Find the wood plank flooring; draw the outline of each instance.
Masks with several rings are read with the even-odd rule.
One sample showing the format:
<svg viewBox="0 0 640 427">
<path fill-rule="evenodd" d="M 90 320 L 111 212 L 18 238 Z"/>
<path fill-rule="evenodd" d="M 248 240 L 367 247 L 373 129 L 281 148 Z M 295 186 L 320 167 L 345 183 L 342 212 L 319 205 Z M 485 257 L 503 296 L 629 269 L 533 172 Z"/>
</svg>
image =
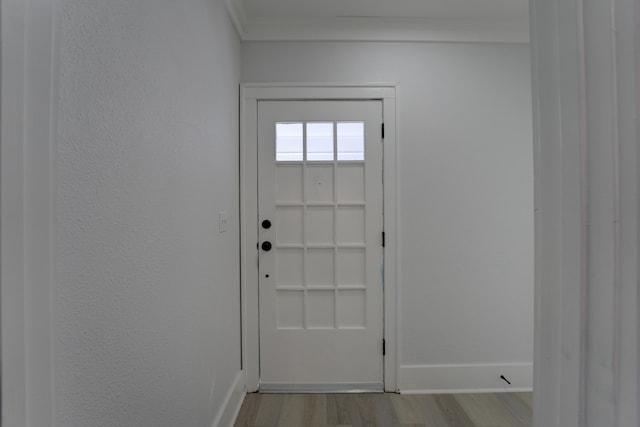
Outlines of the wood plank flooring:
<svg viewBox="0 0 640 427">
<path fill-rule="evenodd" d="M 404 395 L 385 393 L 372 394 L 247 394 L 234 427 L 530 427 L 532 423 L 532 393 L 501 393 L 426 395 Z"/>
</svg>

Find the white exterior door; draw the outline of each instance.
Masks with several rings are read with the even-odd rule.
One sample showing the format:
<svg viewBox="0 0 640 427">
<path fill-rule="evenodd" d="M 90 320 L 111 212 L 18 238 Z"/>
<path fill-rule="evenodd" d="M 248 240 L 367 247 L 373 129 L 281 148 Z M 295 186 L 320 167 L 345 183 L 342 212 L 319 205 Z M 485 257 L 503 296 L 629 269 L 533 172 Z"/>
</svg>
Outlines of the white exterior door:
<svg viewBox="0 0 640 427">
<path fill-rule="evenodd" d="M 382 101 L 260 101 L 258 105 L 259 281 L 260 349 L 260 388 L 262 391 L 383 390 L 383 274 Z"/>
</svg>

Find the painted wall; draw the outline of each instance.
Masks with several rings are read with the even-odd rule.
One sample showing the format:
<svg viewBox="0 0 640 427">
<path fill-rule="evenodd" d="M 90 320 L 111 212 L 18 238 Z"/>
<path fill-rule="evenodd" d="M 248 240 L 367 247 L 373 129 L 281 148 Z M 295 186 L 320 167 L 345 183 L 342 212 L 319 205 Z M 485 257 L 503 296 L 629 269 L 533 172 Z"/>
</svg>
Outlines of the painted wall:
<svg viewBox="0 0 640 427">
<path fill-rule="evenodd" d="M 422 390 L 499 388 L 505 385 L 499 378 L 501 373 L 512 379 L 513 387 L 530 387 L 532 383 L 531 365 L 533 354 L 533 183 L 530 64 L 528 45 L 393 43 L 272 43 L 243 43 L 242 79 L 246 82 L 398 82 L 400 261 L 400 388 Z"/>
<path fill-rule="evenodd" d="M 200 0 L 117 0 L 101 1 L 63 0 L 59 24 L 59 100 L 57 110 L 57 282 L 54 295 L 54 360 L 55 420 L 57 426 L 123 426 L 140 427 L 211 426 L 221 414 L 228 396 L 232 403 L 240 393 L 233 393 L 240 370 L 238 182 L 238 82 L 240 71 L 240 45 L 222 1 Z M 228 232 L 218 233 L 218 211 L 226 211 L 230 220 Z"/>
</svg>

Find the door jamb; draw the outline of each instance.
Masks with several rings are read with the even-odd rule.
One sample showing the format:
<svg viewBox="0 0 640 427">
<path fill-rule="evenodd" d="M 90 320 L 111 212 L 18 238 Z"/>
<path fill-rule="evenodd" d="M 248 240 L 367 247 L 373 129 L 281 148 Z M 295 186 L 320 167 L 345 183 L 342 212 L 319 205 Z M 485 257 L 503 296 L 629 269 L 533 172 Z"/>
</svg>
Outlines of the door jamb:
<svg viewBox="0 0 640 427">
<path fill-rule="evenodd" d="M 399 295 L 398 256 L 398 216 L 397 211 L 399 194 L 397 185 L 396 84 L 384 83 L 358 84 L 270 84 L 246 83 L 241 85 L 240 102 L 240 191 L 241 271 L 242 351 L 242 365 L 245 375 L 246 388 L 248 392 L 258 391 L 259 382 L 259 339 L 258 262 L 256 246 L 258 233 L 257 220 L 258 211 L 257 200 L 257 122 L 258 100 L 381 100 L 383 104 L 383 121 L 385 125 L 383 148 L 384 229 L 386 234 L 384 264 L 384 337 L 386 345 L 386 353 L 384 359 L 384 386 L 386 391 L 396 392 L 399 355 L 399 338 L 397 332 L 397 319 Z"/>
<path fill-rule="evenodd" d="M 2 46 L 1 50 L 0 83 L 0 168 L 1 172 L 0 199 L 0 295 L 1 418 L 0 424 L 8 426 L 53 425 L 55 403 L 53 367 L 53 296 L 56 272 L 55 251 L 55 216 L 57 108 L 57 83 L 59 52 L 59 26 L 61 9 L 59 3 L 43 0 L 0 0 Z"/>
</svg>

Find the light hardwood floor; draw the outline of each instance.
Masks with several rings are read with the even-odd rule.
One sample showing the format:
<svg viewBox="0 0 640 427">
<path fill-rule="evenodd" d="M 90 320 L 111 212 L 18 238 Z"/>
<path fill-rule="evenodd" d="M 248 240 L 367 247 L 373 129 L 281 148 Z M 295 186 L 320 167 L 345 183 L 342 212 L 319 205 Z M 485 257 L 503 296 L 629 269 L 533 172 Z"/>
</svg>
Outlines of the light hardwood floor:
<svg viewBox="0 0 640 427">
<path fill-rule="evenodd" d="M 532 425 L 532 400 L 531 393 L 503 393 L 428 395 L 404 395 L 385 393 L 377 394 L 247 394 L 234 427 L 411 427 L 528 427 Z"/>
</svg>

